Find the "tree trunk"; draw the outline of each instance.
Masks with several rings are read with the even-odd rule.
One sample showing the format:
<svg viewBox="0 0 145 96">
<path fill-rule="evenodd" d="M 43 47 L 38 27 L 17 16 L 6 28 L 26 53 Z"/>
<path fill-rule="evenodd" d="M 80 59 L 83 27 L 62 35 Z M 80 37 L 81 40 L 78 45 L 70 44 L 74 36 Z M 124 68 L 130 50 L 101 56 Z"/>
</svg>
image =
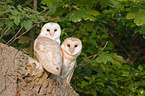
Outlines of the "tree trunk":
<svg viewBox="0 0 145 96">
<path fill-rule="evenodd" d="M 50 74 L 43 69 L 39 63 L 35 60 L 31 58 L 27 55 L 20 51 L 19 51 L 12 47 L 8 47 L 7 45 L 0 43 L 0 96 L 78 96 L 78 95 L 70 85 L 64 80 L 62 80 L 62 84 L 58 85 L 58 83 L 49 77 Z"/>
<path fill-rule="evenodd" d="M 33 7 L 36 11 L 37 9 L 37 0 L 33 0 Z"/>
</svg>

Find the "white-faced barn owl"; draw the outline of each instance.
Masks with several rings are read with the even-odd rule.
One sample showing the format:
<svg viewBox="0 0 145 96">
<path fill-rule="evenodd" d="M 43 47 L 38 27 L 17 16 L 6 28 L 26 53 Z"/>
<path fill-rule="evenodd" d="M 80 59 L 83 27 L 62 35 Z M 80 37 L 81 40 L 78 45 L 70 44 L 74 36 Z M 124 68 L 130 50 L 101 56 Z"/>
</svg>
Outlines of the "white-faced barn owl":
<svg viewBox="0 0 145 96">
<path fill-rule="evenodd" d="M 51 73 L 56 75 L 60 75 L 60 72 L 62 64 L 62 52 L 60 46 L 60 38 L 59 40 L 61 32 L 60 26 L 56 23 L 47 23 L 42 27 L 41 32 L 34 42 L 34 54 L 37 59 L 44 69 Z"/>
<path fill-rule="evenodd" d="M 62 50 L 63 58 L 63 63 L 62 67 L 63 67 L 61 71 L 62 71 L 61 76 L 61 77 L 65 79 L 66 79 L 69 83 L 73 75 L 73 73 L 77 63 L 76 62 L 77 57 L 80 55 L 82 48 L 82 44 L 81 42 L 78 38 L 70 37 L 66 39 L 65 39 L 61 46 Z"/>
</svg>

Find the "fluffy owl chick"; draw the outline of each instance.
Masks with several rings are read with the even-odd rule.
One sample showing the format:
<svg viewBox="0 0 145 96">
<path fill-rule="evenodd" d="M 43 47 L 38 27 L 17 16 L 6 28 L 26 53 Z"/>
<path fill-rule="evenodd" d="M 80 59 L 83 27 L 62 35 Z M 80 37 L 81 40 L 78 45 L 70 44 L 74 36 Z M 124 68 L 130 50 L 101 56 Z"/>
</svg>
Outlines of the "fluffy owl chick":
<svg viewBox="0 0 145 96">
<path fill-rule="evenodd" d="M 60 75 L 60 72 L 62 64 L 62 53 L 61 48 L 59 42 L 60 44 L 60 40 L 59 39 L 61 31 L 60 30 L 60 26 L 56 23 L 46 23 L 42 28 L 41 32 L 37 38 L 35 39 L 34 44 L 34 54 L 37 59 L 44 69 L 51 73 L 56 75 Z"/>
<path fill-rule="evenodd" d="M 70 37 L 66 39 L 65 39 L 61 46 L 62 50 L 63 58 L 63 63 L 61 73 L 61 77 L 65 79 L 69 82 L 70 82 L 71 78 L 72 78 L 74 70 L 76 66 L 76 60 L 79 55 L 80 55 L 82 48 L 82 44 L 81 42 L 78 38 Z"/>
</svg>

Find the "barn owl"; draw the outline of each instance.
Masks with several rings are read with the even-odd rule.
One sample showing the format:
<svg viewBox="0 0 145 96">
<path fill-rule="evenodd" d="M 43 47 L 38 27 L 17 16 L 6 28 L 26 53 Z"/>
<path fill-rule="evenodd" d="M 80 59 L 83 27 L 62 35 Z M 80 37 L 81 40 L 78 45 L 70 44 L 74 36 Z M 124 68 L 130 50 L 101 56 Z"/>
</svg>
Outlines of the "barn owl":
<svg viewBox="0 0 145 96">
<path fill-rule="evenodd" d="M 62 53 L 60 45 L 60 35 L 61 31 L 60 26 L 56 23 L 47 23 L 42 27 L 41 32 L 34 42 L 34 54 L 37 59 L 44 69 L 51 73 L 56 75 L 60 75 L 60 72 L 62 64 Z"/>
<path fill-rule="evenodd" d="M 78 38 L 70 37 L 66 39 L 65 39 L 61 46 L 62 50 L 63 58 L 63 63 L 61 73 L 61 77 L 65 79 L 66 79 L 66 81 L 70 82 L 71 79 L 73 75 L 74 70 L 76 66 L 76 60 L 79 55 L 80 55 L 82 48 L 82 44 L 81 42 Z"/>
<path fill-rule="evenodd" d="M 56 23 L 47 23 L 42 27 L 41 32 L 39 36 L 44 37 L 46 37 L 56 41 L 60 44 L 60 38 L 61 30 L 60 26 Z"/>
</svg>

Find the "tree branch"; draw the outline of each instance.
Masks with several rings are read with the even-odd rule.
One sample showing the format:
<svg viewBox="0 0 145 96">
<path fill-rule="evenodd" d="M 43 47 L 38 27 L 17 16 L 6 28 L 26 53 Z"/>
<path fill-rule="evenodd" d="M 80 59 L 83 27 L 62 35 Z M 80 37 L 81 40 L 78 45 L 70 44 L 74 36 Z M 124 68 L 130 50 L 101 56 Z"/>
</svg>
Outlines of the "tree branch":
<svg viewBox="0 0 145 96">
<path fill-rule="evenodd" d="M 1 31 L 1 36 L 0 39 L 3 37 L 2 33 L 5 31 L 8 26 L 7 25 L 4 29 L 4 30 Z"/>
<path fill-rule="evenodd" d="M 0 38 L 1 39 L 6 33 L 10 28 L 10 26 Z M 4 30 L 7 28 L 6 26 Z"/>
<path fill-rule="evenodd" d="M 33 7 L 36 11 L 37 9 L 37 0 L 33 0 Z"/>
<path fill-rule="evenodd" d="M 12 39 L 13 40 L 18 34 L 22 29 L 24 27 L 21 27 L 17 33 L 6 43 L 8 46 L 9 41 L 10 43 Z"/>
<path fill-rule="evenodd" d="M 108 43 L 108 40 L 104 46 L 101 51 L 96 54 L 90 56 L 85 58 L 82 62 L 77 65 L 79 66 L 86 66 L 88 64 L 98 55 L 104 50 Z M 92 57 L 91 61 L 90 59 L 89 62 L 87 64 L 83 65 L 82 64 L 85 60 L 91 58 Z"/>
<path fill-rule="evenodd" d="M 17 39 L 21 37 L 21 36 L 25 34 L 30 30 L 26 31 L 19 36 L 17 37 L 12 41 L 7 45 L 9 45 Z M 32 28 L 38 24 L 40 23 L 44 22 L 48 22 L 50 20 L 45 20 L 47 21 L 42 21 L 37 23 L 37 24 L 35 24 L 30 28 Z"/>
</svg>

